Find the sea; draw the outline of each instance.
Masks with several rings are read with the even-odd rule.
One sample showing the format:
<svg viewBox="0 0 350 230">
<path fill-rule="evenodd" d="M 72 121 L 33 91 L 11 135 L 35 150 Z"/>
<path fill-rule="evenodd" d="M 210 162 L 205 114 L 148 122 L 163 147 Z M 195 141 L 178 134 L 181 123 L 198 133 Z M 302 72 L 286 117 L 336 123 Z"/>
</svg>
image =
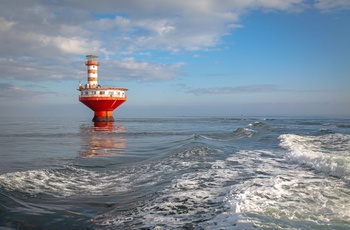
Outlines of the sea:
<svg viewBox="0 0 350 230">
<path fill-rule="evenodd" d="M 238 116 L 234 117 L 192 117 L 116 118 L 114 123 L 92 123 L 90 119 L 80 118 L 0 118 L 0 230 L 19 229 L 141 229 L 145 230 L 188 229 L 210 230 L 215 229 L 350 229 L 350 117 L 256 117 Z"/>
</svg>

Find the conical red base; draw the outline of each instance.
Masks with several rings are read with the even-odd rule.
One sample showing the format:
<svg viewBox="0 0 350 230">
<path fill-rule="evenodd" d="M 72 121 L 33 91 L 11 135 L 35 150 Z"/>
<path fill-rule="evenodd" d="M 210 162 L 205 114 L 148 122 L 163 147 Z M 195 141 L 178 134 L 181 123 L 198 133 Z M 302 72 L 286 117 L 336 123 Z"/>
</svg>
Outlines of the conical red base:
<svg viewBox="0 0 350 230">
<path fill-rule="evenodd" d="M 94 116 L 92 120 L 94 122 L 113 122 L 115 121 L 113 115 L 113 111 L 95 111 L 94 114 Z"/>
<path fill-rule="evenodd" d="M 101 98 L 103 97 L 80 97 L 79 100 L 88 107 L 94 111 L 94 116 L 92 120 L 94 122 L 113 122 L 115 121 L 113 117 L 113 110 L 120 106 L 120 105 L 126 101 L 126 98 L 107 97 Z"/>
</svg>

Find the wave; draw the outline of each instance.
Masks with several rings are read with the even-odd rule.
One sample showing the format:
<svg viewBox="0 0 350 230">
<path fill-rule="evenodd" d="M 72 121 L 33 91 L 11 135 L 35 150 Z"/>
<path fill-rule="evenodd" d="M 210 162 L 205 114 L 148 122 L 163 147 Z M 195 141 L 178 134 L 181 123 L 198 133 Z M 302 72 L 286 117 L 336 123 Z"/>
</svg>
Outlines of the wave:
<svg viewBox="0 0 350 230">
<path fill-rule="evenodd" d="M 319 126 L 323 125 L 323 123 L 319 121 L 296 121 L 295 123 L 299 125 L 315 126 Z"/>
<path fill-rule="evenodd" d="M 272 167 L 273 171 L 269 171 L 269 175 L 257 177 L 243 183 L 232 186 L 227 197 L 227 205 L 233 213 L 241 213 L 257 226 L 263 226 L 262 229 L 321 229 L 326 228 L 333 229 L 332 226 L 341 225 L 347 226 L 350 223 L 338 221 L 348 219 L 349 212 L 343 202 L 347 203 L 349 190 L 341 181 L 331 178 L 317 177 L 313 173 L 290 167 L 278 168 Z M 263 165 L 256 168 L 259 170 L 265 170 Z M 222 213 L 220 216 L 226 217 Z"/>
<path fill-rule="evenodd" d="M 241 150 L 225 158 L 216 159 L 207 157 L 215 150 L 199 143 L 184 146 L 184 149 L 161 162 L 151 166 L 152 170 L 158 170 L 175 175 L 166 186 L 157 191 L 157 196 L 142 203 L 136 208 L 111 211 L 95 218 L 96 229 L 106 228 L 111 229 L 252 229 L 260 228 L 273 229 L 283 228 L 288 229 L 311 228 L 315 229 L 330 226 L 342 219 L 346 219 L 349 213 L 346 206 L 341 204 L 347 200 L 349 190 L 344 187 L 343 183 L 333 178 L 321 178 L 309 171 L 304 171 L 284 162 L 278 153 L 267 150 L 246 151 Z"/>
<path fill-rule="evenodd" d="M 324 128 L 323 128 L 319 129 L 320 130 L 316 133 L 320 135 L 329 134 L 335 134 L 333 130 Z"/>
<path fill-rule="evenodd" d="M 258 132 L 252 129 L 248 128 L 237 128 L 237 129 L 230 133 L 223 133 L 212 135 L 199 135 L 199 137 L 201 137 L 205 139 L 217 141 L 229 141 L 241 139 L 245 138 L 249 138 L 258 133 Z"/>
<path fill-rule="evenodd" d="M 344 134 L 327 134 L 319 136 L 305 136 L 293 134 L 284 134 L 279 136 L 280 142 L 280 146 L 288 150 L 287 157 L 291 161 L 308 166 L 318 171 L 350 181 L 350 135 Z"/>
<path fill-rule="evenodd" d="M 101 173 L 95 171 L 91 171 L 74 167 L 75 166 L 66 166 L 62 169 L 51 169 L 33 170 L 21 172 L 16 172 L 0 175 L 0 185 L 4 190 L 18 192 L 25 195 L 26 194 L 30 196 L 47 195 L 57 197 L 63 197 L 79 195 L 103 195 L 120 191 L 127 191 L 131 185 L 130 176 L 126 175 Z M 120 186 L 115 186 L 117 184 Z"/>
<path fill-rule="evenodd" d="M 336 127 L 340 128 L 349 129 L 350 128 L 350 124 L 336 124 Z"/>
<path fill-rule="evenodd" d="M 251 129 L 247 128 L 238 128 L 229 136 L 236 138 L 247 138 L 251 137 L 255 134 L 257 133 L 257 132 Z"/>
<path fill-rule="evenodd" d="M 270 127 L 270 125 L 266 123 L 258 121 L 257 121 L 253 123 L 248 124 L 250 125 L 249 126 L 253 127 L 264 128 Z"/>
<path fill-rule="evenodd" d="M 156 170 L 163 174 L 168 173 L 174 176 L 164 188 L 157 192 L 157 197 L 140 205 L 136 210 L 123 210 L 123 212 L 112 212 L 99 216 L 94 220 L 98 228 L 125 229 L 195 229 L 198 223 L 209 220 L 218 212 L 224 212 L 225 207 L 222 207 L 222 200 L 227 191 L 222 189 L 225 183 L 238 175 L 238 171 L 226 167 L 224 161 L 220 160 L 213 160 L 212 156 L 222 152 L 211 148 L 202 143 L 193 143 L 183 146 L 174 153 L 156 164 L 152 165 L 152 170 Z M 245 227 L 252 226 L 252 223 L 247 224 L 237 224 L 237 229 L 241 229 Z M 206 222 L 212 227 L 214 223 L 210 221 Z M 232 216 L 227 219 L 231 225 Z M 237 220 L 242 217 L 236 216 Z"/>
<path fill-rule="evenodd" d="M 0 189 L 5 191 L 17 193 L 27 196 L 42 196 L 67 197 L 81 195 L 87 195 L 100 196 L 111 195 L 122 192 L 128 192 L 138 183 L 148 184 L 157 183 L 157 177 L 160 181 L 162 177 L 183 169 L 190 167 L 200 166 L 210 155 L 220 153 L 220 151 L 209 147 L 203 143 L 197 142 L 188 143 L 188 140 L 178 140 L 173 143 L 174 147 L 158 150 L 166 153 L 148 161 L 144 161 L 137 163 L 135 161 L 133 166 L 118 166 L 118 169 L 113 169 L 107 170 L 104 163 L 102 167 L 97 167 L 94 161 L 95 168 L 89 167 L 86 162 L 80 166 L 74 165 L 66 165 L 61 168 L 49 169 L 42 169 L 8 173 L 0 175 Z M 195 137 L 191 137 L 193 141 Z"/>
</svg>

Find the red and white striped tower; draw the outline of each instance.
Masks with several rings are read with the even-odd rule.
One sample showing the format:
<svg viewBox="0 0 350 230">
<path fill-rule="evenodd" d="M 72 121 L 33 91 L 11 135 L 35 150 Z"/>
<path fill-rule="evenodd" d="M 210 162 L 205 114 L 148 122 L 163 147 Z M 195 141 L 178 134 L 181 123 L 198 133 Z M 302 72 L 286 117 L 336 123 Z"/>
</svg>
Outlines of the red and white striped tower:
<svg viewBox="0 0 350 230">
<path fill-rule="evenodd" d="M 98 56 L 94 55 L 88 55 L 86 56 L 87 60 L 85 63 L 85 64 L 87 67 L 88 72 L 87 81 L 87 87 L 90 88 L 97 88 L 98 86 L 98 68 L 99 64 L 98 60 Z"/>
</svg>

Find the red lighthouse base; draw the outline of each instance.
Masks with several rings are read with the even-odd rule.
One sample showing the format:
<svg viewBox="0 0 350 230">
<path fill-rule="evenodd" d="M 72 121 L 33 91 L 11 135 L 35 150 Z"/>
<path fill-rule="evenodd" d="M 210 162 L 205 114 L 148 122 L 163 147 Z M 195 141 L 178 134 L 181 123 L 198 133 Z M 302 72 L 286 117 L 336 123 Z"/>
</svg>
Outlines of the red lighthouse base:
<svg viewBox="0 0 350 230">
<path fill-rule="evenodd" d="M 126 101 L 126 98 L 114 97 L 106 97 L 82 96 L 79 98 L 80 102 L 81 102 L 94 111 L 94 116 L 92 120 L 94 122 L 113 122 L 115 121 L 113 115 L 113 110 L 120 106 L 120 105 Z"/>
<path fill-rule="evenodd" d="M 94 116 L 92 120 L 94 122 L 113 122 L 115 121 L 113 115 L 113 111 L 94 111 Z"/>
</svg>

